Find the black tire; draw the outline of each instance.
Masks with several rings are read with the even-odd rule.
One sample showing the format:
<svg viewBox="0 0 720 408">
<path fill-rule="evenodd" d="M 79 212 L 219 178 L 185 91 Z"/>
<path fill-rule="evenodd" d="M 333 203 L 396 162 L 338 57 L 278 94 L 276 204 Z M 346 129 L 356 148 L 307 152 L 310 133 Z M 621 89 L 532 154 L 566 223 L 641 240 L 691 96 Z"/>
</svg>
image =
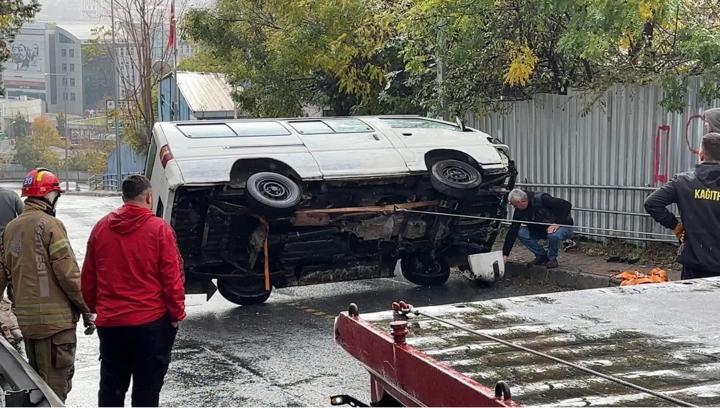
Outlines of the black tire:
<svg viewBox="0 0 720 408">
<path fill-rule="evenodd" d="M 246 188 L 248 205 L 259 213 L 263 215 L 275 217 L 281 217 L 291 215 L 295 210 L 301 199 L 301 190 L 297 183 L 285 176 L 277 173 L 269 172 L 261 172 L 253 174 L 249 177 L 246 183 Z"/>
<path fill-rule="evenodd" d="M 482 182 L 482 176 L 479 170 L 468 163 L 452 159 L 447 159 L 436 162 L 431 168 L 431 183 L 434 189 L 442 194 L 455 198 L 466 198 L 474 195 L 478 187 Z"/>
<path fill-rule="evenodd" d="M 246 306 L 261 304 L 265 302 L 269 297 L 271 293 L 271 290 L 267 291 L 260 287 L 249 287 L 245 285 L 242 285 L 240 281 L 233 279 L 226 280 L 218 280 L 218 290 L 223 297 L 229 301 L 236 304 Z"/>
<path fill-rule="evenodd" d="M 403 276 L 409 281 L 420 286 L 437 286 L 445 284 L 449 277 L 450 269 L 447 263 L 442 258 L 436 258 L 426 255 L 406 255 L 401 260 L 401 271 Z"/>
</svg>

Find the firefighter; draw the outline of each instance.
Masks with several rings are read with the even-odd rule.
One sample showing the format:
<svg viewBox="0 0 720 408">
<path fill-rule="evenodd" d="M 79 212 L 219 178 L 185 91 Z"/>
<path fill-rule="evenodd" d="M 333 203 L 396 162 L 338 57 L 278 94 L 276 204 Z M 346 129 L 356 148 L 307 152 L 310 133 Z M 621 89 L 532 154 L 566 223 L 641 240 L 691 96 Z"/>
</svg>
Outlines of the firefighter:
<svg viewBox="0 0 720 408">
<path fill-rule="evenodd" d="M 708 133 L 703 138 L 699 155 L 700 163 L 694 171 L 678 174 L 668 183 L 651 194 L 645 201 L 645 209 L 658 223 L 672 230 L 682 244 L 679 252 L 678 261 L 683 267 L 681 279 L 689 279 L 716 276 L 720 276 L 720 133 Z M 682 218 L 682 224 L 666 207 L 673 203 L 677 205 Z"/>
<path fill-rule="evenodd" d="M 2 259 L 6 273 L 0 273 L 0 291 L 7 287 L 19 325 L 24 337 L 25 349 L 30 364 L 63 402 L 71 389 L 71 381 L 73 376 L 76 344 L 76 325 L 81 312 L 86 327 L 92 327 L 93 319 L 82 297 L 80 283 L 80 272 L 63 223 L 55 217 L 55 206 L 62 192 L 58 178 L 48 170 L 39 168 L 29 172 L 23 182 L 22 196 L 26 198 L 24 211 L 19 217 L 9 223 L 4 231 Z"/>
</svg>

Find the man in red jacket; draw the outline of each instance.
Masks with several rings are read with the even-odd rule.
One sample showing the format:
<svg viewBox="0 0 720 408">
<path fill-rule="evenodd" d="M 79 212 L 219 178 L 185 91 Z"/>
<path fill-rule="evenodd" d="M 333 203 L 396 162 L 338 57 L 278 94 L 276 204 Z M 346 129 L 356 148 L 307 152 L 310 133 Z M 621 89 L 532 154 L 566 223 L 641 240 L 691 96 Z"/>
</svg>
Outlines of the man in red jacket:
<svg viewBox="0 0 720 408">
<path fill-rule="evenodd" d="M 92 312 L 97 314 L 96 324 L 100 341 L 101 372 L 99 395 L 99 406 L 123 406 L 131 377 L 133 381 L 132 406 L 159 406 L 159 396 L 170 361 L 171 352 L 179 322 L 185 318 L 183 265 L 173 230 L 166 222 L 152 214 L 152 194 L 150 182 L 144 176 L 133 175 L 122 182 L 123 206 L 100 220 L 94 227 L 89 239 L 81 276 L 82 293 L 85 301 Z"/>
</svg>

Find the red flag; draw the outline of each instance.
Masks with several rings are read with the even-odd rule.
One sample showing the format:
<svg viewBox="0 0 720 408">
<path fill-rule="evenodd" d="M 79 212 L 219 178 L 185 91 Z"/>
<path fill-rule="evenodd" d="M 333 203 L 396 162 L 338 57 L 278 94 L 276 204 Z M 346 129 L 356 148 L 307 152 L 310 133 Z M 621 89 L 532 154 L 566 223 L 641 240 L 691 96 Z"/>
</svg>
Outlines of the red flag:
<svg viewBox="0 0 720 408">
<path fill-rule="evenodd" d="M 174 49 L 176 40 L 176 29 L 175 6 L 175 0 L 172 0 L 171 4 L 170 15 L 170 19 L 169 36 L 167 49 Z"/>
</svg>

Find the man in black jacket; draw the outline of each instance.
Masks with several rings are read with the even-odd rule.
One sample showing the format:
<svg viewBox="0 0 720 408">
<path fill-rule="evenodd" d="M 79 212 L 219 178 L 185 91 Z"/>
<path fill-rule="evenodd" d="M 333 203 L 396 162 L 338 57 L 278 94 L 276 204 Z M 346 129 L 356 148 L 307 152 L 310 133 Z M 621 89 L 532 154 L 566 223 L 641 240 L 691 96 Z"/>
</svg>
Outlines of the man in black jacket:
<svg viewBox="0 0 720 408">
<path fill-rule="evenodd" d="M 504 259 L 506 260 L 517 238 L 535 255 L 534 265 L 544 265 L 551 269 L 558 266 L 557 257 L 560 243 L 572 237 L 573 229 L 566 226 L 574 224 L 570 212 L 572 207 L 571 203 L 563 199 L 555 198 L 546 193 L 536 193 L 514 188 L 510 193 L 508 199 L 515 209 L 513 217 L 513 222 L 507 234 L 503 248 Z M 548 243 L 548 252 L 538 240 L 547 239 Z M 522 227 L 523 221 L 533 222 Z"/>
<path fill-rule="evenodd" d="M 672 230 L 682 243 L 677 261 L 683 265 L 682 279 L 688 279 L 715 276 L 720 276 L 720 133 L 709 133 L 703 137 L 700 154 L 700 163 L 694 171 L 678 174 L 668 183 L 651 194 L 645 201 L 645 209 L 658 223 Z M 677 204 L 682 218 L 682 224 L 666 207 L 673 203 Z"/>
</svg>

